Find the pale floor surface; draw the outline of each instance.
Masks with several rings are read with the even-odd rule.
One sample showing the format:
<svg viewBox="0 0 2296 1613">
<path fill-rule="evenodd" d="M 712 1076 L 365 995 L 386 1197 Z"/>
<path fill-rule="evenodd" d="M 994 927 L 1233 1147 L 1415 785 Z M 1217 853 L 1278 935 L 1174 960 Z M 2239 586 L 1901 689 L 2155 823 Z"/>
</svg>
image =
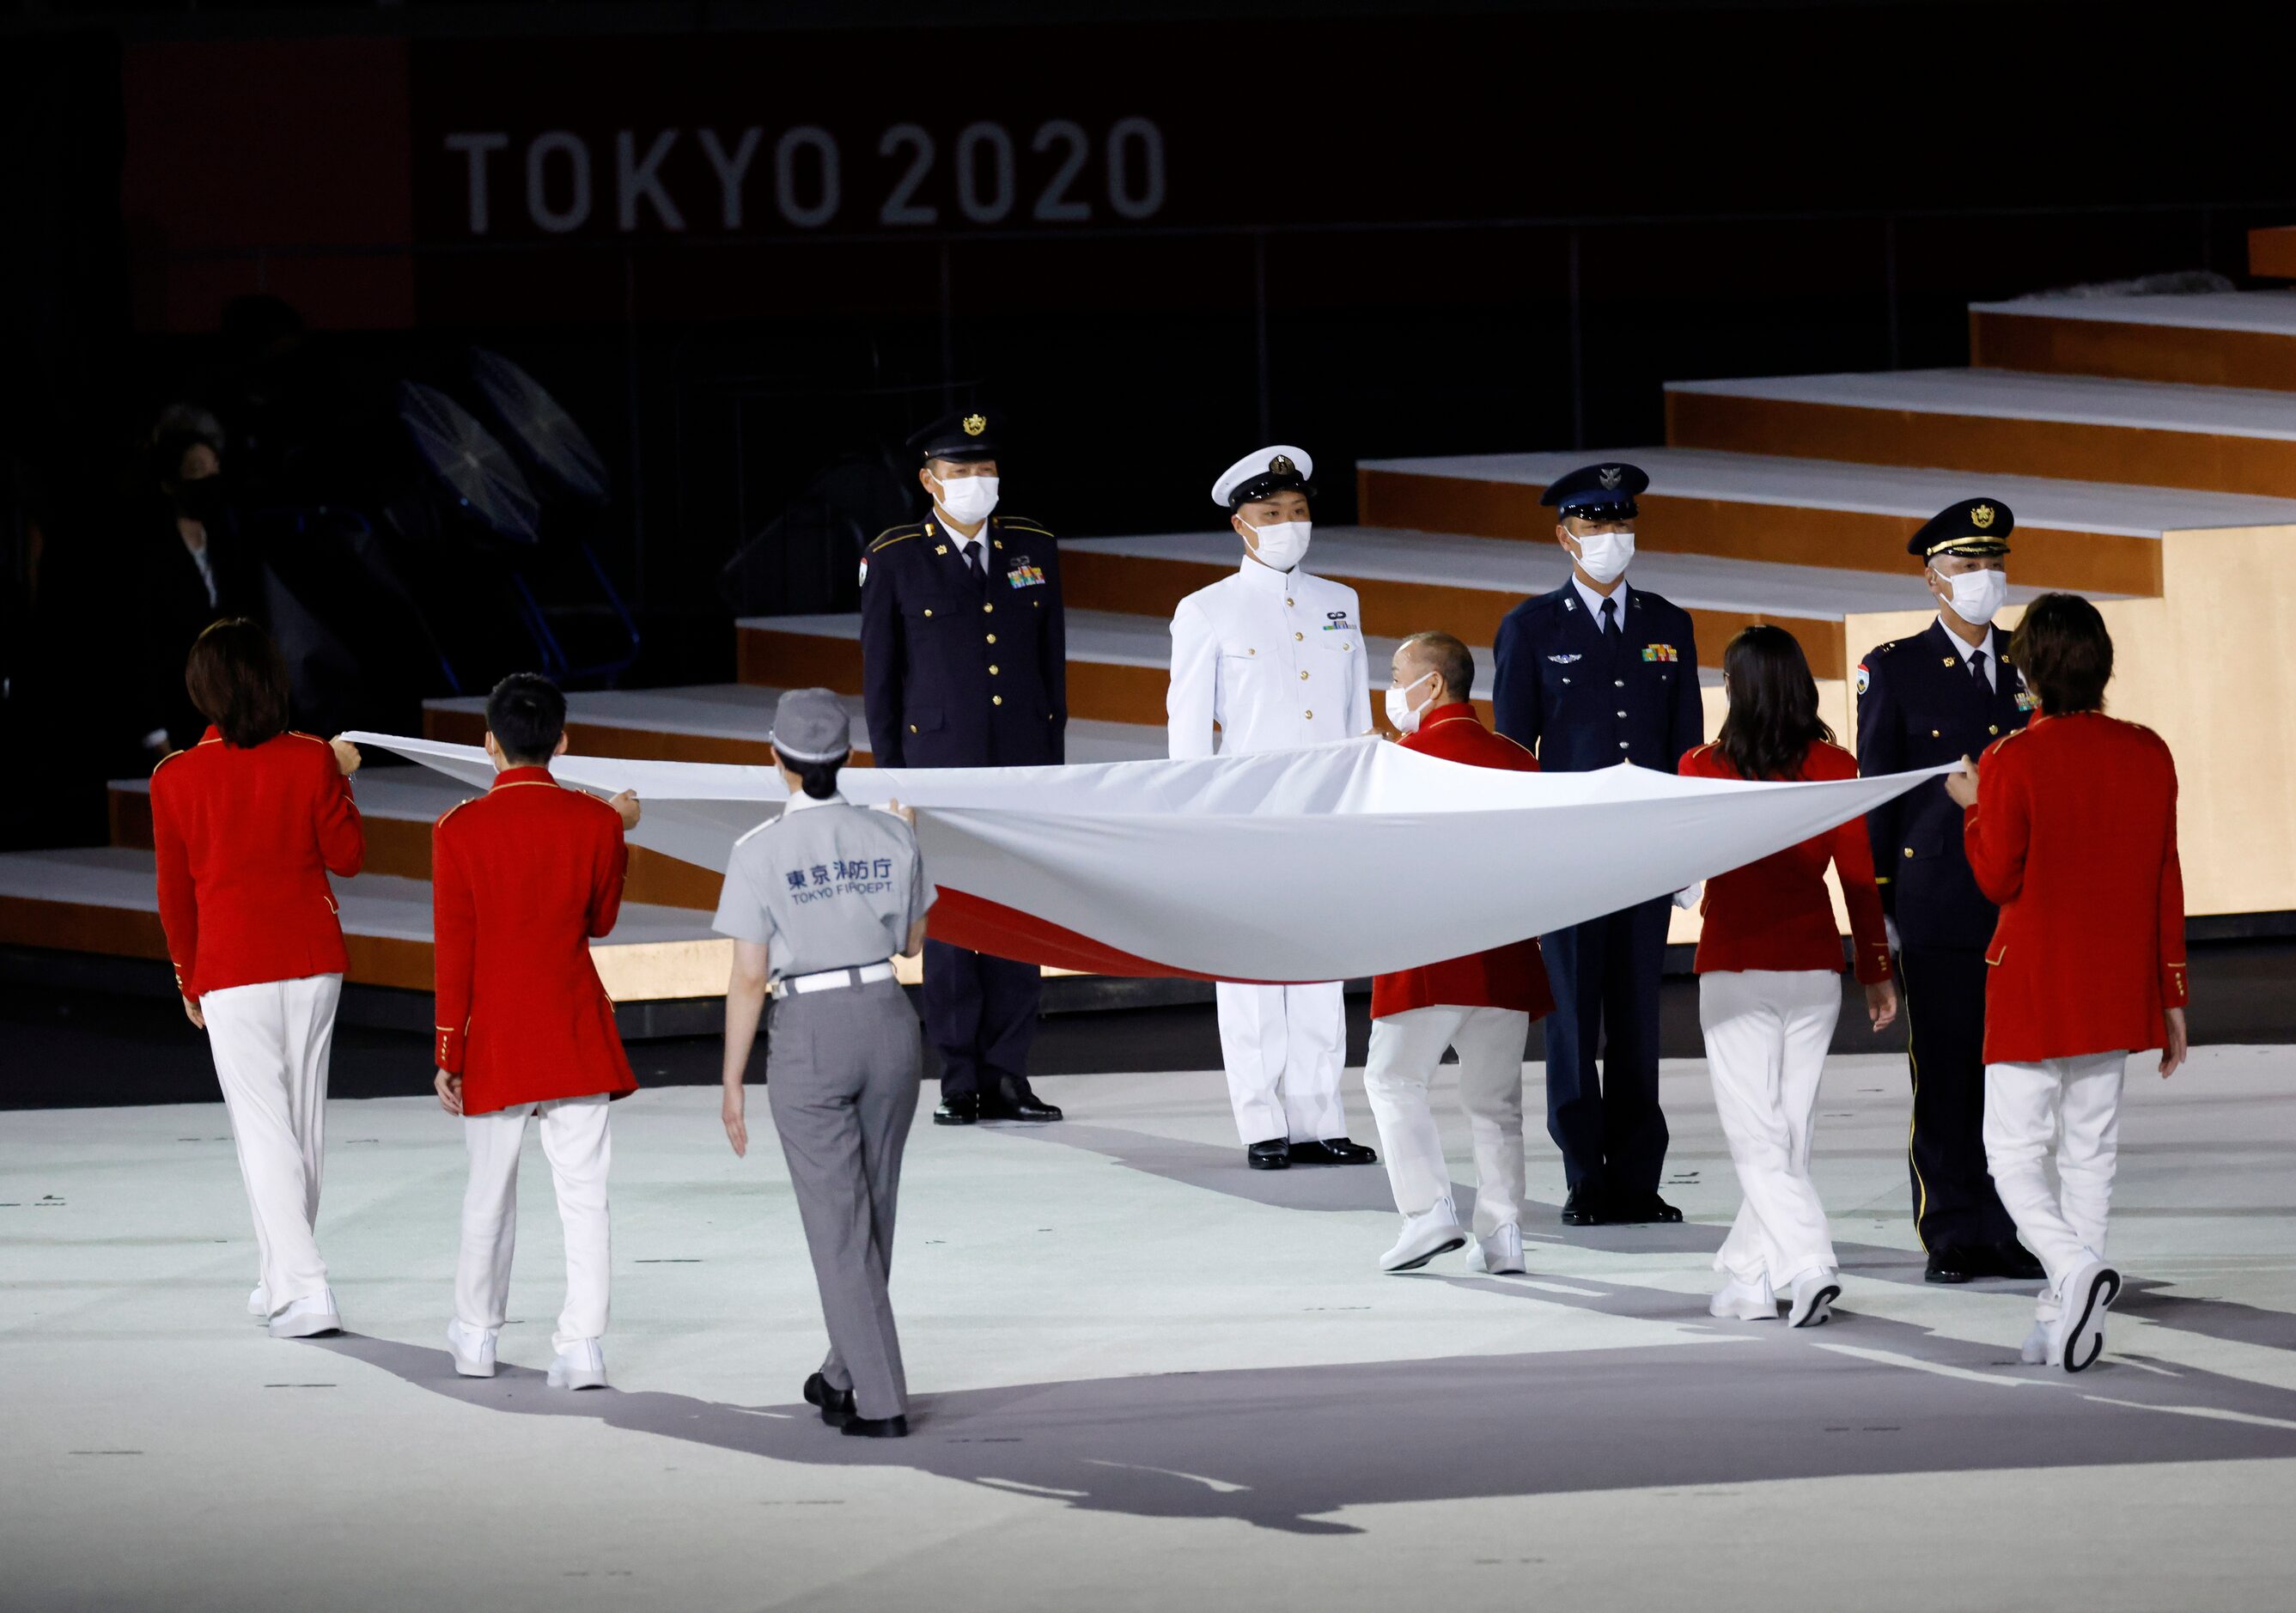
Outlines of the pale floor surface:
<svg viewBox="0 0 2296 1613">
<path fill-rule="evenodd" d="M 500 1379 L 455 1380 L 441 1347 L 464 1160 L 455 1124 L 414 1099 L 335 1104 L 321 1239 L 352 1336 L 329 1344 L 271 1342 L 242 1314 L 254 1254 L 221 1106 L 11 1113 L 0 1126 L 0 1602 L 12 1609 L 1301 1609 L 1763 1607 L 1814 1601 L 1868 1609 L 2286 1608 L 2296 1470 L 2296 1228 L 2286 1159 L 2296 1126 L 2289 1049 L 2210 1048 L 2172 1084 L 2131 1077 L 2113 1240 L 2133 1283 L 2101 1366 L 2075 1379 L 2013 1364 L 2030 1297 L 2005 1286 L 1925 1288 L 1906 1210 L 1903 1060 L 1837 1059 L 1823 1095 L 1816 1167 L 1847 1273 L 1838 1323 L 1808 1332 L 1707 1319 L 1708 1259 L 1737 1200 L 1701 1064 L 1669 1064 L 1669 1184 L 1686 1225 L 1562 1234 L 1559 1165 L 1533 1118 L 1529 1278 L 1470 1278 L 1453 1257 L 1406 1279 L 1373 1272 L 1395 1225 L 1382 1170 L 1244 1172 L 1218 1075 L 1089 1076 L 1040 1083 L 1078 1118 L 1046 1130 L 915 1128 L 895 1283 L 917 1415 L 907 1442 L 841 1439 L 796 1402 L 824 1339 L 794 1210 L 758 1093 L 749 1160 L 725 1148 L 711 1088 L 643 1093 L 615 1109 L 613 1391 L 574 1396 L 540 1387 L 561 1273 L 546 1167 L 530 1143 L 521 1185 L 527 1228 Z M 1471 1178 L 1447 1068 L 1440 1093 L 1457 1179 Z M 1351 1074 L 1356 1135 L 1373 1131 Z"/>
</svg>

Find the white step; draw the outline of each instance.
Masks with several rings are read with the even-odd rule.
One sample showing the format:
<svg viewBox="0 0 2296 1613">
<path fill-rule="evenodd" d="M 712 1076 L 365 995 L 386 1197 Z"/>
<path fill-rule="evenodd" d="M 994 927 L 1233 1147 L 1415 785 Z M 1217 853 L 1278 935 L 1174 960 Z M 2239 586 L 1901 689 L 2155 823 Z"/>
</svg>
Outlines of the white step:
<svg viewBox="0 0 2296 1613">
<path fill-rule="evenodd" d="M 2006 501 L 2021 528 L 2158 538 L 2164 531 L 2296 524 L 2296 500 L 2174 488 L 1731 453 L 1707 449 L 1644 446 L 1597 451 L 1571 450 L 1365 461 L 1362 470 L 1544 487 L 1576 467 L 1600 463 L 1630 462 L 1652 475 L 1651 496 L 1825 510 L 1924 520 L 1959 500 L 1980 493 Z"/>
<path fill-rule="evenodd" d="M 1998 419 L 2296 442 L 2296 396 L 2285 391 L 1980 369 L 1940 369 L 1669 382 L 1669 394 L 1734 397 L 1882 412 Z"/>
<path fill-rule="evenodd" d="M 1969 312 L 1988 315 L 2226 331 L 2275 336 L 2296 336 L 2296 290 L 2262 291 L 2088 298 L 2039 296 L 1970 305 Z"/>
</svg>

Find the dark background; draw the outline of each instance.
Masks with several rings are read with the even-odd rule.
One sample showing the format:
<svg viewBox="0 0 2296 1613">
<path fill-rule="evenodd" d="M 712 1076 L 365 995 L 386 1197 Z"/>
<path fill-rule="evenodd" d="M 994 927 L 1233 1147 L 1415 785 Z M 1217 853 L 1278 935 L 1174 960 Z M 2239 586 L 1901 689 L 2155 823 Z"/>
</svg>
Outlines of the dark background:
<svg viewBox="0 0 2296 1613">
<path fill-rule="evenodd" d="M 2194 267 L 2242 274 L 2247 228 L 2296 218 L 2279 66 L 2232 7 L 2028 4 L 1663 5 L 1247 7 L 1003 6 L 972 27 L 930 6 L 15 6 L 5 20 L 7 471 L 0 512 L 12 625 L 35 608 L 42 548 L 101 543 L 106 486 L 153 406 L 214 385 L 223 307 L 248 291 L 283 297 L 312 326 L 341 469 L 314 497 L 373 504 L 405 491 L 388 388 L 406 376 L 454 386 L 472 344 L 510 354 L 559 396 L 606 455 L 617 491 L 596 542 L 645 630 L 631 683 L 728 676 L 731 612 L 849 606 L 851 523 L 777 520 L 840 455 L 883 471 L 882 446 L 945 404 L 996 399 L 1015 417 L 1007 503 L 1071 535 L 1183 528 L 1205 521 L 1204 487 L 1240 448 L 1274 437 L 1309 444 L 1324 467 L 1323 520 L 1349 519 L 1354 461 L 1373 456 L 1652 441 L 1669 378 L 1964 363 L 1966 302 L 2070 282 Z M 592 168 L 588 220 L 554 234 L 527 216 L 523 151 L 553 131 L 583 142 Z M 840 207 L 802 227 L 776 207 L 775 144 L 791 127 L 816 128 L 840 150 Z M 1129 218 L 1111 204 L 1107 134 L 1125 119 L 1153 123 L 1164 155 L 1161 205 Z M 1011 210 L 980 221 L 959 209 L 955 148 L 980 122 L 1014 143 Z M 624 229 L 613 176 L 619 132 L 639 151 L 674 128 L 659 175 L 684 228 L 640 197 Z M 1082 131 L 1081 221 L 1032 217 L 1066 144 L 1032 151 L 1034 132 L 1062 119 Z M 937 157 L 911 197 L 933 224 L 881 222 L 912 151 L 878 143 L 904 123 L 931 135 Z M 698 132 L 732 145 L 761 130 L 732 230 Z M 471 230 L 466 160 L 444 141 L 493 134 L 488 231 Z M 545 201 L 571 196 L 564 160 L 544 168 Z M 994 154 L 975 147 L 976 192 L 996 196 Z M 737 591 L 720 569 L 763 534 Z M 808 157 L 794 179 L 800 204 L 819 194 Z"/>
</svg>

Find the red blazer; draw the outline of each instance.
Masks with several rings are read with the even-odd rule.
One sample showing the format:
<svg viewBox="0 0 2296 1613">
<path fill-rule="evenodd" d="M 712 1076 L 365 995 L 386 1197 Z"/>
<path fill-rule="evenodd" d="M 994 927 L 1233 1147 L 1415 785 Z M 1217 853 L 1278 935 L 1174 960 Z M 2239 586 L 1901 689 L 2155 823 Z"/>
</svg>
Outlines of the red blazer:
<svg viewBox="0 0 2296 1613">
<path fill-rule="evenodd" d="M 364 864 L 364 828 L 348 785 L 327 741 L 298 733 L 285 733 L 249 749 L 230 746 L 212 725 L 193 748 L 165 757 L 152 774 L 151 790 L 160 911 L 179 992 L 189 998 L 238 986 L 343 972 L 348 962 L 336 903 L 326 875 L 354 876 Z"/>
<path fill-rule="evenodd" d="M 2096 712 L 2044 718 L 1988 747 L 1980 765 L 1978 803 L 1964 813 L 1964 844 L 1979 887 L 2002 911 L 1990 945 L 1983 1055 L 1988 1062 L 2021 1062 L 2163 1046 L 2165 1010 L 2187 1003 L 2183 894 L 2176 829 L 2177 778 L 2169 749 L 2152 731 Z"/>
<path fill-rule="evenodd" d="M 1535 937 L 1481 953 L 1374 978 L 1371 1015 L 1374 1019 L 1426 1006 L 1488 1006 L 1523 1011 L 1538 1019 L 1554 1007 L 1538 944 Z M 1529 749 L 1484 727 L 1470 703 L 1462 701 L 1427 710 L 1419 729 L 1400 741 L 1406 749 L 1470 765 L 1517 771 L 1539 771 L 1538 763 Z"/>
<path fill-rule="evenodd" d="M 557 785 L 545 766 L 509 768 L 497 775 L 488 795 L 449 810 L 433 827 L 433 871 L 437 1065 L 463 1077 L 463 1113 L 479 1114 L 524 1103 L 636 1090 L 636 1084 L 618 1033 L 613 1011 L 591 958 L 587 941 L 611 933 L 619 914 L 627 854 L 618 813 L 597 798 Z"/>
<path fill-rule="evenodd" d="M 1707 880 L 1702 905 L 1704 923 L 1693 965 L 1694 972 L 1759 970 L 1841 970 L 1841 943 L 1823 877 L 1830 861 L 1839 874 L 1852 929 L 1854 970 L 1861 983 L 1876 984 L 1891 978 L 1884 921 L 1865 821 L 1861 815 L 1833 830 Z M 1809 747 L 1793 777 L 1806 782 L 1857 778 L 1856 758 L 1841 747 L 1818 741 Z M 1706 744 L 1684 756 L 1678 772 L 1684 776 L 1733 780 L 1740 776 L 1717 745 Z"/>
</svg>

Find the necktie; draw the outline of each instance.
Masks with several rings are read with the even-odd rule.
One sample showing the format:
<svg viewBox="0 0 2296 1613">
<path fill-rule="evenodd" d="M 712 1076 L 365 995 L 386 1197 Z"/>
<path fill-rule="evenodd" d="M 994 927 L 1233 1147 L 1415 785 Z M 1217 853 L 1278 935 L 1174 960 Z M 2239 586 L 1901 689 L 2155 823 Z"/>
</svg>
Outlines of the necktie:
<svg viewBox="0 0 2296 1613">
<path fill-rule="evenodd" d="M 1608 645 L 1615 650 L 1620 636 L 1620 629 L 1617 619 L 1616 601 L 1606 597 L 1601 608 L 1601 629 Z"/>
<path fill-rule="evenodd" d="M 1973 681 L 1980 684 L 1987 684 L 1986 662 L 1987 658 L 1984 651 L 1980 649 L 1972 655 L 1970 662 Z"/>
<path fill-rule="evenodd" d="M 986 588 L 987 576 L 982 552 L 984 546 L 978 539 L 964 546 L 963 553 L 970 573 L 976 585 Z"/>
</svg>

